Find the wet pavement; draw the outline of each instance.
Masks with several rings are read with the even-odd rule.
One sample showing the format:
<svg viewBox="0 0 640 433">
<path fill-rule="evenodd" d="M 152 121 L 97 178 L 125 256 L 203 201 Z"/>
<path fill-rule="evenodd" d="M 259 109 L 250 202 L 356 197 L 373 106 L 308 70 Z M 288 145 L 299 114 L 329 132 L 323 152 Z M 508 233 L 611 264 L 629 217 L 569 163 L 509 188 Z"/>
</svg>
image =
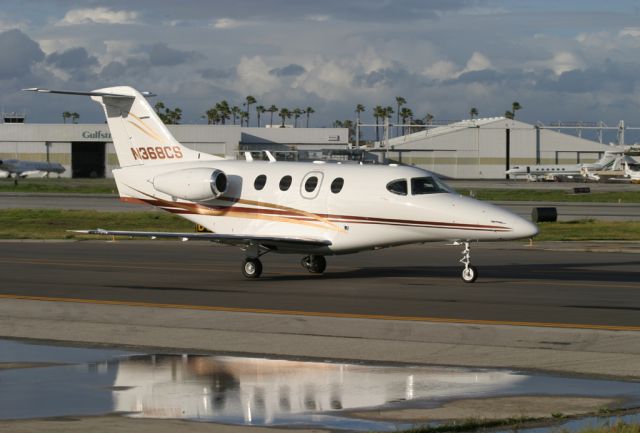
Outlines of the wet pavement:
<svg viewBox="0 0 640 433">
<path fill-rule="evenodd" d="M 54 346 L 0 339 L 0 419 L 22 419 L 52 417 L 98 415 L 115 413 L 137 418 L 179 419 L 241 425 L 326 427 L 332 429 L 390 431 L 412 427 L 410 423 L 360 419 L 353 416 L 352 411 L 376 408 L 396 409 L 437 407 L 449 401 L 461 399 L 532 395 L 615 398 L 621 407 L 634 407 L 640 405 L 640 383 L 553 376 L 504 370 L 450 368 L 423 366 L 375 365 L 331 362 L 314 362 L 245 357 L 180 354 L 152 354 L 97 348 Z M 31 368 L 1 368 L 26 362 Z M 55 363 L 64 365 L 33 366 L 33 363 Z"/>
</svg>

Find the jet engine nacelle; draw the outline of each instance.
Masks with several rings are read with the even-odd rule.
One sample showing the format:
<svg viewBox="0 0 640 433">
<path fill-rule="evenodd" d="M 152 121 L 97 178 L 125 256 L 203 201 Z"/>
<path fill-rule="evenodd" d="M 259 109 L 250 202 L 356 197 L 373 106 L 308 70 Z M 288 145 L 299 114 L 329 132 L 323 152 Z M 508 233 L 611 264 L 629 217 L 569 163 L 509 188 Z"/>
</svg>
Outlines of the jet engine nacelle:
<svg viewBox="0 0 640 433">
<path fill-rule="evenodd" d="M 227 177 L 223 171 L 212 168 L 193 168 L 191 169 L 184 169 L 158 175 L 153 178 L 152 183 L 154 188 L 158 191 L 169 195 L 175 198 L 193 201 L 204 201 L 218 198 L 226 192 L 228 185 Z"/>
</svg>

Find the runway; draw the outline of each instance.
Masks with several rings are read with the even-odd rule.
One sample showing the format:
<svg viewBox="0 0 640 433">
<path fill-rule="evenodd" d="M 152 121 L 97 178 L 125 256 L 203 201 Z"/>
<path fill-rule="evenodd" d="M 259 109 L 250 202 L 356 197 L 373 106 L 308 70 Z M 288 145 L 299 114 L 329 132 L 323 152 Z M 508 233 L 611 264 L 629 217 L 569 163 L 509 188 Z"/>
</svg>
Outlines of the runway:
<svg viewBox="0 0 640 433">
<path fill-rule="evenodd" d="M 25 209 L 66 209 L 106 211 L 115 212 L 151 212 L 159 210 L 150 206 L 126 203 L 119 201 L 118 197 L 109 195 L 96 195 L 32 194 L 0 193 L 0 209 L 18 208 Z M 556 202 L 531 202 L 501 201 L 493 203 L 512 211 L 525 218 L 530 219 L 533 207 L 556 207 L 559 221 L 564 221 L 593 218 L 594 219 L 616 221 L 640 219 L 640 203 L 578 203 Z"/>
<path fill-rule="evenodd" d="M 411 246 L 353 255 L 328 258 L 328 271 L 322 276 L 308 274 L 298 264 L 299 256 L 269 254 L 263 257 L 265 272 L 259 280 L 245 281 L 239 272 L 243 253 L 235 248 L 192 242 L 126 241 L 110 242 L 3 242 L 0 249 L 0 298 L 28 297 L 145 306 L 206 309 L 216 311 L 249 312 L 444 322 L 525 325 L 578 328 L 640 330 L 640 255 L 615 252 L 602 253 L 550 251 L 542 243 L 530 249 L 519 243 L 473 245 L 471 262 L 479 268 L 480 276 L 475 284 L 465 284 L 460 280 L 459 247 L 436 245 Z"/>
</svg>

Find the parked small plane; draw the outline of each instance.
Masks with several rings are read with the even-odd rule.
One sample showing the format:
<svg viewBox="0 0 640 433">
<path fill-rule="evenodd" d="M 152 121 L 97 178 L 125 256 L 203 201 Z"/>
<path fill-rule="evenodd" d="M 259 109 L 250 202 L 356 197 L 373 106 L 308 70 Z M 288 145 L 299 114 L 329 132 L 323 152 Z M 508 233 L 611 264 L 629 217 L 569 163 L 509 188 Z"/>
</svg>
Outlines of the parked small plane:
<svg viewBox="0 0 640 433">
<path fill-rule="evenodd" d="M 30 161 L 14 159 L 7 159 L 3 160 L 0 160 L 0 171 L 6 172 L 8 177 L 13 176 L 18 177 L 39 176 L 43 176 L 51 172 L 60 174 L 64 172 L 65 168 L 61 164 L 57 163 L 34 161 Z"/>
<path fill-rule="evenodd" d="M 113 170 L 121 201 L 150 204 L 183 217 L 208 229 L 211 233 L 144 232 L 100 229 L 77 231 L 90 234 L 178 238 L 185 240 L 207 240 L 241 247 L 246 255 L 241 268 L 245 278 L 258 278 L 262 271 L 261 256 L 269 252 L 305 255 L 301 265 L 311 273 L 323 273 L 326 268 L 325 255 L 337 255 L 400 245 L 433 241 L 449 241 L 464 248 L 460 262 L 464 265 L 461 278 L 466 282 L 476 281 L 478 271 L 470 262 L 470 242 L 508 240 L 533 237 L 539 232 L 536 225 L 504 209 L 457 194 L 430 172 L 416 167 L 392 165 L 363 165 L 315 162 L 298 162 L 258 161 L 248 157 L 244 160 L 227 160 L 184 147 L 172 136 L 141 93 L 130 87 L 122 86 L 83 92 L 57 91 L 35 88 L 29 91 L 89 96 L 103 106 L 121 169 Z"/>
<path fill-rule="evenodd" d="M 624 175 L 625 177 L 630 179 L 632 183 L 640 183 L 640 171 L 636 171 L 631 169 L 628 164 L 626 160 L 624 163 Z"/>
<path fill-rule="evenodd" d="M 586 179 L 599 181 L 600 177 L 593 173 L 594 171 L 613 170 L 618 166 L 624 158 L 624 150 L 612 150 L 605 151 L 603 156 L 599 160 L 592 163 L 588 163 L 564 165 L 545 165 L 523 166 L 515 166 L 504 172 L 512 178 L 525 177 L 534 180 L 541 178 L 571 178 L 580 176 Z"/>
</svg>

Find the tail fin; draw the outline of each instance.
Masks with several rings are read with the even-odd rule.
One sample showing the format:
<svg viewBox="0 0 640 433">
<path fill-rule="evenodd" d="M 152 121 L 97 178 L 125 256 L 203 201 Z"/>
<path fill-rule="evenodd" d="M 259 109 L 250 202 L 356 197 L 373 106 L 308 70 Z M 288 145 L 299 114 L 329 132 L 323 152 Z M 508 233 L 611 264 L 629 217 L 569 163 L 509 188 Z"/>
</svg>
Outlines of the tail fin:
<svg viewBox="0 0 640 433">
<path fill-rule="evenodd" d="M 211 155 L 204 154 L 182 146 L 172 135 L 141 93 L 131 87 L 121 86 L 99 89 L 91 92 L 91 99 L 101 104 L 105 113 L 118 159 L 121 167 L 193 160 L 201 159 L 219 159 Z"/>
<path fill-rule="evenodd" d="M 223 158 L 212 155 L 201 153 L 182 146 L 171 134 L 167 128 L 140 92 L 128 86 L 120 86 L 100 89 L 89 92 L 67 91 L 32 88 L 22 90 L 46 93 L 77 95 L 86 95 L 103 106 L 118 159 L 121 167 L 194 160 L 215 160 Z"/>
</svg>

